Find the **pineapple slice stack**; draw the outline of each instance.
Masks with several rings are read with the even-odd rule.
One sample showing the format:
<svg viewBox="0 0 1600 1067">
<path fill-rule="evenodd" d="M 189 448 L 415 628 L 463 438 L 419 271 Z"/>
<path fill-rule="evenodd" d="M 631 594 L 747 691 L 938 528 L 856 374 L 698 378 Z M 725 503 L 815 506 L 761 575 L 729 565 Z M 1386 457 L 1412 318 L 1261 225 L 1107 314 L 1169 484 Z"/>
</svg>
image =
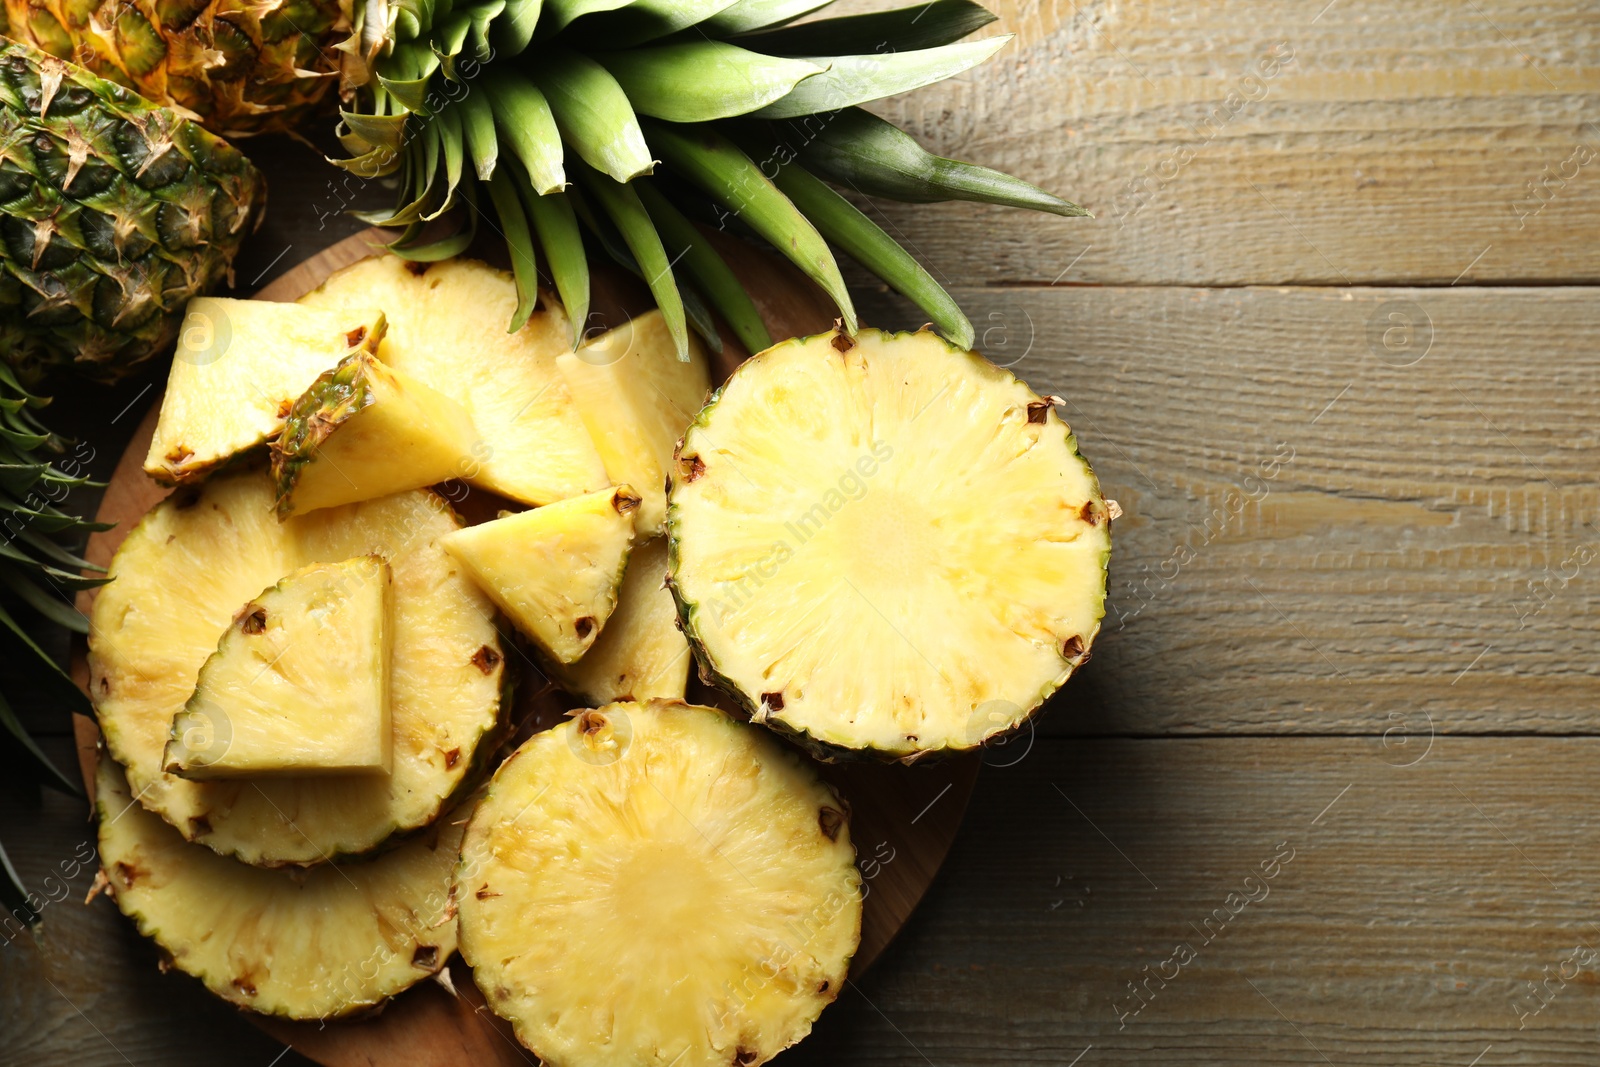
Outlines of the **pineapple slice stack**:
<svg viewBox="0 0 1600 1067">
<path fill-rule="evenodd" d="M 708 359 L 653 311 L 586 343 L 551 294 L 520 291 L 513 276 L 465 259 L 426 265 L 381 257 L 341 271 L 297 305 L 196 302 L 145 469 L 175 489 L 125 539 L 90 618 L 90 684 L 106 746 L 98 781 L 105 880 L 121 907 L 185 969 L 235 1004 L 294 1018 L 328 1018 L 375 1006 L 443 967 L 459 943 L 489 1004 L 547 1064 L 759 1064 L 800 1039 L 840 990 L 860 937 L 863 898 L 845 803 L 776 729 L 823 758 L 861 754 L 899 761 L 972 748 L 1019 725 L 1086 659 L 1100 619 L 1114 511 L 1047 397 L 931 334 L 832 333 L 778 345 L 750 360 L 711 399 Z M 511 662 L 537 663 L 585 709 L 506 754 Z M 686 702 L 690 661 L 746 709 L 748 720 Z M 446 502 L 483 494 L 470 524 Z M 528 322 L 509 335 L 500 326 L 520 306 Z M 573 976 L 606 975 L 603 998 Z"/>
</svg>

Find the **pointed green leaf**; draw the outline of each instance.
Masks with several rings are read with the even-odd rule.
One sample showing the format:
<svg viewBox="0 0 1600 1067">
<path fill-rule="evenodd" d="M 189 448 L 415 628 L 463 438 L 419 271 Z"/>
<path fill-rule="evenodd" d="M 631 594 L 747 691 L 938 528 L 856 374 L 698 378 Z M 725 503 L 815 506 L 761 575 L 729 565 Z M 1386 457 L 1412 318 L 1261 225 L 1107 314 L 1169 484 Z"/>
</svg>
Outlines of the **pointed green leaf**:
<svg viewBox="0 0 1600 1067">
<path fill-rule="evenodd" d="M 713 353 L 720 354 L 723 349 L 722 339 L 715 320 L 706 304 L 692 285 L 680 284 L 678 288 L 684 305 L 686 319 L 690 327 L 698 334 Z M 687 350 L 677 358 L 683 362 L 688 362 Z"/>
<path fill-rule="evenodd" d="M 589 57 L 567 49 L 552 48 L 542 52 L 534 78 L 547 99 L 562 138 L 590 165 L 621 183 L 652 170 L 654 163 L 625 91 L 604 67 Z"/>
<path fill-rule="evenodd" d="M 773 181 L 830 241 L 927 313 L 935 326 L 955 345 L 970 350 L 974 339 L 973 327 L 954 300 L 904 248 L 845 198 L 799 166 L 792 164 L 782 167 Z"/>
<path fill-rule="evenodd" d="M 386 148 L 398 152 L 405 142 L 407 115 L 367 115 L 340 109 L 341 120 L 350 133 L 374 148 Z"/>
<path fill-rule="evenodd" d="M 26 604 L 52 622 L 76 633 L 88 634 L 88 620 L 70 602 L 59 596 L 46 591 L 14 568 L 0 566 L 0 579 Z"/>
<path fill-rule="evenodd" d="M 486 74 L 482 92 L 470 92 L 463 102 L 488 96 L 499 134 L 527 172 L 534 189 L 541 193 L 557 191 L 566 184 L 561 137 L 550 105 L 542 91 L 530 81 L 515 72 L 501 71 Z M 468 145 L 473 143 L 469 127 Z"/>
<path fill-rule="evenodd" d="M 783 97 L 803 79 L 823 72 L 824 68 L 810 62 L 763 55 L 727 43 L 701 40 L 626 51 L 599 53 L 596 58 L 609 70 L 639 113 L 677 122 L 704 122 L 746 114 Z"/>
<path fill-rule="evenodd" d="M 466 226 L 452 234 L 438 239 L 419 244 L 415 240 L 423 230 L 420 221 L 407 229 L 400 239 L 386 246 L 391 252 L 404 259 L 421 262 L 435 262 L 449 259 L 464 252 L 476 237 L 479 214 L 476 198 L 477 182 L 466 182 L 459 189 L 466 202 Z"/>
<path fill-rule="evenodd" d="M 40 917 L 39 912 L 30 901 L 30 895 L 6 853 L 2 844 L 0 844 L 0 905 L 6 914 L 14 917 L 28 926 L 32 926 L 38 922 Z"/>
<path fill-rule="evenodd" d="M 387 78 L 380 74 L 378 78 L 382 87 L 404 106 L 409 112 L 420 112 L 424 110 L 427 87 L 431 79 L 425 77 L 403 80 Z"/>
<path fill-rule="evenodd" d="M 631 4 L 612 13 L 600 15 L 586 21 L 583 30 L 609 49 L 626 49 L 661 38 L 704 22 L 732 4 L 735 0 L 635 0 Z"/>
<path fill-rule="evenodd" d="M 701 27 L 709 37 L 724 37 L 788 23 L 831 4 L 834 0 L 739 0 L 705 21 Z"/>
<path fill-rule="evenodd" d="M 516 188 L 517 182 L 509 167 L 500 167 L 487 185 L 510 255 L 518 298 L 518 303 L 506 332 L 515 333 L 527 324 L 539 299 L 537 259 L 527 219 Z"/>
<path fill-rule="evenodd" d="M 0 727 L 12 736 L 32 758 L 43 782 L 68 795 L 82 796 L 80 788 L 49 759 L 26 730 L 7 701 L 0 694 Z"/>
<path fill-rule="evenodd" d="M 973 42 L 965 42 L 911 52 L 838 56 L 813 60 L 830 66 L 827 72 L 799 83 L 787 96 L 755 113 L 758 117 L 785 118 L 836 110 L 912 90 L 949 78 L 984 62 L 1011 40 L 1012 34 Z"/>
<path fill-rule="evenodd" d="M 493 57 L 494 51 L 489 41 L 490 28 L 505 8 L 505 0 L 489 0 L 489 2 L 464 9 L 470 20 L 467 43 L 473 56 L 479 60 L 486 62 Z"/>
<path fill-rule="evenodd" d="M 439 112 L 433 121 L 439 140 L 446 185 L 438 208 L 422 216 L 422 221 L 432 221 L 454 204 L 456 190 L 460 182 L 464 157 L 464 135 L 461 124 L 461 118 L 457 109 L 447 107 Z"/>
<path fill-rule="evenodd" d="M 536 231 L 553 279 L 572 325 L 574 350 L 580 344 L 588 315 L 590 299 L 590 280 L 587 254 L 572 203 L 564 192 L 540 196 L 524 182 L 519 190 Z"/>
<path fill-rule="evenodd" d="M 11 631 L 24 644 L 46 665 L 50 673 L 66 684 L 75 693 L 79 693 L 70 678 L 51 656 L 42 649 L 30 635 L 4 607 L 0 605 L 0 625 Z"/>
<path fill-rule="evenodd" d="M 680 359 L 687 356 L 687 329 L 683 303 L 672 272 L 672 265 L 654 225 L 631 185 L 618 182 L 580 163 L 577 171 L 585 176 L 584 186 L 616 227 L 638 266 L 640 273 L 654 296 L 673 339 Z"/>
<path fill-rule="evenodd" d="M 818 20 L 746 36 L 739 39 L 739 45 L 772 54 L 788 56 L 907 52 L 954 43 L 996 20 L 996 16 L 972 0 L 934 0 L 899 9 Z"/>
<path fill-rule="evenodd" d="M 469 93 L 460 100 L 458 107 L 467 152 L 473 163 L 474 170 L 478 178 L 485 181 L 492 176 L 498 160 L 499 144 L 496 132 L 495 115 L 486 93 Z"/>
<path fill-rule="evenodd" d="M 541 21 L 539 29 L 541 35 L 551 35 L 561 30 L 575 20 L 586 15 L 614 10 L 629 5 L 634 0 L 549 0 L 544 6 L 545 16 Z"/>
<path fill-rule="evenodd" d="M 507 7 L 493 27 L 492 39 L 498 55 L 514 56 L 521 54 L 532 40 L 541 12 L 541 0 L 508 0 Z"/>
<path fill-rule="evenodd" d="M 772 340 L 750 295 L 707 238 L 671 203 L 653 181 L 641 180 L 633 184 L 656 226 L 669 253 L 727 322 L 748 352 L 753 354 L 770 347 Z"/>
<path fill-rule="evenodd" d="M 686 128 L 649 120 L 646 135 L 665 163 L 703 189 L 774 246 L 824 289 L 839 309 L 848 331 L 854 333 L 858 325 L 850 296 L 827 243 L 799 209 L 771 183 L 761 168 L 719 132 L 704 127 Z"/>
<path fill-rule="evenodd" d="M 1003 172 L 936 156 L 924 149 L 913 137 L 882 118 L 860 109 L 849 109 L 820 121 L 779 124 L 777 128 L 805 166 L 823 177 L 868 194 L 912 203 L 964 200 L 1037 210 L 1067 217 L 1084 217 L 1086 210 Z"/>
<path fill-rule="evenodd" d="M 440 59 L 447 76 L 453 79 L 455 77 L 452 60 L 462 52 L 472 19 L 460 12 L 454 12 L 437 26 L 433 34 L 432 50 Z"/>
</svg>

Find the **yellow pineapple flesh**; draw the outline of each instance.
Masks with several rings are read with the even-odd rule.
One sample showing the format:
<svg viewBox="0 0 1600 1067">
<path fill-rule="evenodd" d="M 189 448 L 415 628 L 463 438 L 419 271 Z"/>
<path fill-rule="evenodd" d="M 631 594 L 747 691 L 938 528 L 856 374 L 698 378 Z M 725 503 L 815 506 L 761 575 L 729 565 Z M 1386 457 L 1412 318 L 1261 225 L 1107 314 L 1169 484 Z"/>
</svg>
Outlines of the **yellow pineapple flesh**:
<svg viewBox="0 0 1600 1067">
<path fill-rule="evenodd" d="M 629 555 L 615 610 L 597 639 L 579 661 L 558 667 L 558 677 L 564 689 L 595 705 L 622 700 L 683 699 L 692 658 L 687 642 L 678 628 L 676 606 L 666 586 L 667 554 L 665 539 L 658 537 L 635 547 Z"/>
<path fill-rule="evenodd" d="M 519 302 L 512 276 L 474 260 L 458 259 L 432 264 L 409 262 L 387 255 L 365 260 L 339 272 L 300 302 L 310 306 L 345 310 L 376 305 L 389 311 L 389 330 L 377 354 L 384 364 L 424 383 L 457 401 L 467 410 L 485 445 L 462 475 L 470 484 L 527 504 L 539 505 L 604 488 L 610 480 L 556 365 L 556 356 L 571 349 L 571 327 L 559 303 L 546 293 L 524 329 L 508 335 L 505 325 Z"/>
<path fill-rule="evenodd" d="M 447 535 L 442 546 L 465 567 L 473 579 L 531 639 L 559 663 L 570 663 L 580 658 L 591 647 L 614 610 L 634 532 L 632 514 L 640 501 L 628 486 L 620 486 L 502 517 Z"/>
<path fill-rule="evenodd" d="M 385 331 L 385 316 L 369 306 L 324 310 L 285 303 L 202 297 L 189 301 L 154 435 L 143 466 L 146 473 L 165 485 L 194 482 L 237 456 L 276 437 L 293 403 L 318 377 L 352 353 L 375 350 Z"/>
<path fill-rule="evenodd" d="M 690 334 L 687 361 L 680 361 L 660 310 L 651 310 L 556 360 L 567 386 L 614 484 L 631 484 L 643 499 L 635 522 L 643 536 L 662 532 L 665 520 L 665 484 L 674 447 L 710 392 L 707 357 L 698 337 Z"/>
<path fill-rule="evenodd" d="M 242 607 L 201 669 L 194 694 L 174 719 L 164 757 L 166 771 L 194 780 L 290 775 L 358 773 L 388 774 L 392 740 L 388 693 L 390 659 L 389 568 L 382 558 L 368 555 L 332 564 L 313 564 L 295 572 Z"/>
<path fill-rule="evenodd" d="M 761 1064 L 807 1034 L 819 1013 L 838 996 L 859 940 L 862 901 L 845 804 L 814 770 L 768 732 L 730 719 L 719 711 L 676 703 L 608 704 L 534 736 L 501 766 L 466 830 L 454 891 L 460 911 L 460 947 L 492 1009 L 511 1022 L 519 1039 L 550 1067 L 720 1067 Z"/>
</svg>

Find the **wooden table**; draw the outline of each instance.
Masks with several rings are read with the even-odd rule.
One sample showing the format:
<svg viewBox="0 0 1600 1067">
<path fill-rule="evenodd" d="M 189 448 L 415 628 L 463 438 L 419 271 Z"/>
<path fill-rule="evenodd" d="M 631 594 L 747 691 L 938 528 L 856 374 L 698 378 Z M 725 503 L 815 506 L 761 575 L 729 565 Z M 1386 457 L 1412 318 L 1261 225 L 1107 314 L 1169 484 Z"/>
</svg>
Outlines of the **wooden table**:
<svg viewBox="0 0 1600 1067">
<path fill-rule="evenodd" d="M 1006 0 L 998 12 L 1018 41 L 980 73 L 890 102 L 884 110 L 940 151 L 1000 166 L 1081 201 L 1099 217 L 1070 221 L 969 206 L 883 208 L 887 221 L 957 293 L 990 356 L 1069 402 L 1064 410 L 1125 516 L 1116 526 L 1108 623 L 1093 660 L 1027 742 L 993 753 L 948 866 L 897 944 L 785 1063 L 918 1064 L 1594 1064 L 1600 1044 L 1600 804 L 1588 796 L 1600 759 L 1600 299 L 1600 52 L 1600 7 L 1556 0 L 1211 0 Z M 301 1062 L 180 977 L 157 978 L 149 951 L 104 903 L 50 905 L 42 941 L 0 947 L 0 1064 L 291 1064 Z M 272 214 L 239 271 L 247 287 L 351 230 L 335 213 L 353 197 L 384 202 L 382 190 L 347 191 L 306 152 L 277 141 L 254 146 L 273 172 Z M 29 881 L 49 875 L 89 835 L 79 807 L 52 795 L 40 807 L 0 801 L 0 831 Z M 102 456 L 115 456 L 139 382 L 81 401 L 76 415 Z M 858 278 L 868 322 L 916 326 L 916 314 Z"/>
</svg>

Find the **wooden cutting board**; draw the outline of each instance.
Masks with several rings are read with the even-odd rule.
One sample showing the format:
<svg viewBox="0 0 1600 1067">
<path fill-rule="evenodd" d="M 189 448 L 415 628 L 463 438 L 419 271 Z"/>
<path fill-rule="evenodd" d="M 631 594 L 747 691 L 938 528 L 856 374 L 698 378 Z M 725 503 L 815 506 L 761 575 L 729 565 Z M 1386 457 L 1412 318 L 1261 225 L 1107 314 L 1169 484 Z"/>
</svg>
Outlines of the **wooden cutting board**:
<svg viewBox="0 0 1600 1067">
<path fill-rule="evenodd" d="M 857 978 L 879 955 L 909 917 L 947 855 L 976 779 L 980 758 L 969 756 L 913 768 L 864 763 L 821 767 L 852 805 L 852 831 L 867 889 L 860 946 L 850 973 Z M 457 957 L 448 968 L 453 992 L 442 983 L 425 982 L 396 998 L 379 1015 L 328 1023 L 296 1023 L 250 1014 L 250 1020 L 305 1055 L 329 1067 L 460 1067 L 510 1067 L 538 1062 L 487 1008 L 467 968 Z M 823 331 L 832 323 L 833 307 L 824 295 L 785 263 L 733 239 L 712 235 L 724 256 L 749 289 L 774 339 Z M 96 520 L 115 525 L 90 538 L 85 555 L 94 564 L 106 566 L 132 526 L 168 492 L 144 475 L 141 468 L 159 411 L 159 397 L 136 429 L 107 486 Z M 258 299 L 290 301 L 310 291 L 334 272 L 377 252 L 387 232 L 369 229 L 310 257 L 255 294 Z M 592 324 L 615 325 L 651 305 L 644 287 L 629 275 L 600 269 L 595 275 Z M 515 714 L 538 729 L 555 722 L 562 694 L 524 685 Z M 84 779 L 92 788 L 99 731 L 91 720 L 78 715 L 75 725 Z M 715 377 L 723 380 L 744 356 L 743 350 L 724 332 L 724 352 L 716 358 Z M 87 685 L 86 649 L 79 643 L 72 670 L 81 688 Z M 691 700 L 716 701 L 714 691 L 690 691 Z M 78 606 L 87 613 L 94 597 L 92 591 L 80 595 Z"/>
</svg>

